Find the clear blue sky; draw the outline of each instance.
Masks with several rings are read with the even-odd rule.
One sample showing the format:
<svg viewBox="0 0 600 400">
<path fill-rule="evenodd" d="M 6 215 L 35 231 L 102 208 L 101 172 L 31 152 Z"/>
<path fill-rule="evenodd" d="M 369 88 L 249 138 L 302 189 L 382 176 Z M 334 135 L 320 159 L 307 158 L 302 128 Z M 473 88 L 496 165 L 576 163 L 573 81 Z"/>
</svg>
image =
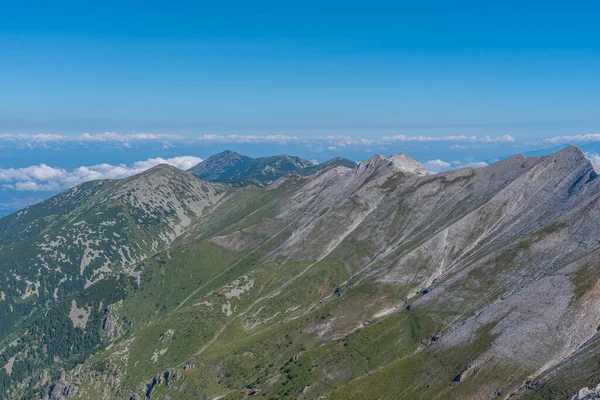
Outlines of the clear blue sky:
<svg viewBox="0 0 600 400">
<path fill-rule="evenodd" d="M 127 134 L 140 131 L 177 134 L 236 133 L 314 135 L 329 133 L 362 136 L 396 133 L 442 135 L 460 133 L 511 134 L 519 140 L 561 134 L 590 133 L 600 131 L 600 6 L 598 2 L 475 1 L 459 2 L 295 1 L 101 2 L 4 2 L 0 14 L 0 133 L 73 133 L 114 131 Z"/>
</svg>

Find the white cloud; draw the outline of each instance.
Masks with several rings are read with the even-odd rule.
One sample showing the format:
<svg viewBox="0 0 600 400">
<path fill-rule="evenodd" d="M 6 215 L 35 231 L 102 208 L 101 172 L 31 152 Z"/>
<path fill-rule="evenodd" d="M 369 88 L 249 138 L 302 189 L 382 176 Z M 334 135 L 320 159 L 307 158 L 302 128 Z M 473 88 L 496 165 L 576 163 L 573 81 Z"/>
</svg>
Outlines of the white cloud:
<svg viewBox="0 0 600 400">
<path fill-rule="evenodd" d="M 74 137 L 66 136 L 62 136 L 63 140 L 85 141 L 98 142 L 125 142 L 127 143 L 133 141 L 150 141 L 179 140 L 183 140 L 186 138 L 178 135 L 166 134 L 138 133 L 134 134 L 128 134 L 124 135 L 113 132 L 107 132 L 100 134 L 93 134 L 85 133 L 79 136 Z"/>
<path fill-rule="evenodd" d="M 0 134 L 0 141 L 28 142 L 33 143 L 38 142 L 42 142 L 59 141 L 63 140 L 64 136 L 55 134 L 36 134 L 32 135 L 20 134 Z"/>
<path fill-rule="evenodd" d="M 490 164 L 486 163 L 488 162 L 478 161 L 469 161 L 467 162 L 463 162 L 459 164 L 457 164 L 458 166 L 458 168 L 470 167 L 477 168 L 484 167 Z"/>
<path fill-rule="evenodd" d="M 395 135 L 394 136 L 384 137 L 380 139 L 382 143 L 401 142 L 415 142 L 413 141 L 421 142 L 444 141 L 473 141 L 477 140 L 477 136 L 472 136 L 468 137 L 463 135 L 447 136 L 438 137 L 436 136 L 425 136 L 421 135 L 417 136 Z"/>
<path fill-rule="evenodd" d="M 167 159 L 161 158 L 151 158 L 145 161 L 139 161 L 133 164 L 134 167 L 140 169 L 147 169 L 160 164 L 168 164 L 184 170 L 186 170 L 194 166 L 202 161 L 202 159 L 198 157 L 192 156 L 181 156 Z"/>
<path fill-rule="evenodd" d="M 269 142 L 276 143 L 317 143 L 328 144 L 332 148 L 338 149 L 348 146 L 368 146 L 376 144 L 387 144 L 405 142 L 482 142 L 487 143 L 510 142 L 516 142 L 515 138 L 508 134 L 498 137 L 494 137 L 486 136 L 480 139 L 476 136 L 455 135 L 449 136 L 429 136 L 421 135 L 417 136 L 401 135 L 385 136 L 377 138 L 367 138 L 337 135 L 304 137 L 281 135 L 222 135 L 206 134 L 197 138 L 201 141 L 206 141 L 226 143 L 265 143 Z"/>
<path fill-rule="evenodd" d="M 558 136 L 545 139 L 544 138 L 544 142 L 549 143 L 555 144 L 574 143 L 596 142 L 600 141 L 600 133 L 592 133 L 590 134 L 581 134 L 566 136 Z"/>
<path fill-rule="evenodd" d="M 596 165 L 599 166 L 600 166 L 600 155 L 596 153 L 592 152 L 587 152 L 589 153 L 585 153 L 585 156 Z"/>
<path fill-rule="evenodd" d="M 452 168 L 452 164 L 448 162 L 438 159 L 434 160 L 431 160 L 421 164 L 427 170 L 431 172 L 441 172 Z"/>
<path fill-rule="evenodd" d="M 99 134 L 94 134 L 86 133 L 76 136 L 70 135 L 48 134 L 0 134 L 0 142 L 14 142 L 37 143 L 62 142 L 99 142 L 126 143 L 140 141 L 165 141 L 169 140 L 178 141 L 190 140 L 182 136 L 170 134 L 155 134 L 147 133 L 125 134 L 120 134 L 113 132 L 106 132 Z"/>
<path fill-rule="evenodd" d="M 263 143 L 272 142 L 279 143 L 298 142 L 303 140 L 296 136 L 278 135 L 222 135 L 206 134 L 198 137 L 198 140 L 203 141 L 207 141 L 229 143 Z"/>
<path fill-rule="evenodd" d="M 495 137 L 486 136 L 482 138 L 475 136 L 456 135 L 446 136 L 431 136 L 423 135 L 413 136 L 401 134 L 376 138 L 372 137 L 360 137 L 336 135 L 303 137 L 279 134 L 271 135 L 224 135 L 206 134 L 196 137 L 189 137 L 171 134 L 138 133 L 134 134 L 120 134 L 113 132 L 104 132 L 106 133 L 94 134 L 86 133 L 76 136 L 52 134 L 37 134 L 33 135 L 19 134 L 0 134 L 0 143 L 22 143 L 26 145 L 64 142 L 75 143 L 118 143 L 127 148 L 134 142 L 159 142 L 165 147 L 170 147 L 172 143 L 185 142 L 253 143 L 276 143 L 283 144 L 292 143 L 317 144 L 342 148 L 346 146 L 366 146 L 407 142 L 480 142 L 485 143 L 516 142 L 515 138 L 510 135 Z"/>
<path fill-rule="evenodd" d="M 13 189 L 20 191 L 59 191 L 62 189 L 59 183 L 57 182 L 39 183 L 31 181 L 25 182 L 16 182 Z"/>
<path fill-rule="evenodd" d="M 516 142 L 516 141 L 513 136 L 509 135 L 510 134 L 506 134 L 500 137 L 495 137 L 485 136 L 482 140 L 482 142 L 490 143 L 505 142 Z"/>
<path fill-rule="evenodd" d="M 422 165 L 427 171 L 435 173 L 447 171 L 452 169 L 456 169 L 468 167 L 478 168 L 487 166 L 488 163 L 481 161 L 473 161 L 469 160 L 465 161 L 455 161 L 449 162 L 439 159 L 435 159 L 437 160 L 432 160 L 422 163 Z"/>
<path fill-rule="evenodd" d="M 21 168 L 0 169 L 0 182 L 3 188 L 21 191 L 60 191 L 90 180 L 107 179 L 118 179 L 130 176 L 144 171 L 160 164 L 169 164 L 185 171 L 203 160 L 193 156 L 182 156 L 167 159 L 161 158 L 151 158 L 144 161 L 138 161 L 128 166 L 124 164 L 114 165 L 104 163 L 91 166 L 82 166 L 69 171 L 62 168 L 56 168 L 43 164 Z"/>
</svg>

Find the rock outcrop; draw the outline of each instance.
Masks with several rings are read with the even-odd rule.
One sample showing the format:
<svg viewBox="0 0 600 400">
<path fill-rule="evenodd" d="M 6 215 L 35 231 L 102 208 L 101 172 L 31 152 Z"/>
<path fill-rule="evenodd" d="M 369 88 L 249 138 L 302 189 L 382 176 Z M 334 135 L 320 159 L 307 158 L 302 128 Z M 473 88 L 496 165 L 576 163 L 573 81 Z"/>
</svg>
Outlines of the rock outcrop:
<svg viewBox="0 0 600 400">
<path fill-rule="evenodd" d="M 600 399 L 600 384 L 598 384 L 595 388 L 591 389 L 587 387 L 580 389 L 578 393 L 572 397 L 571 398 L 570 400 L 587 400 Z"/>
</svg>

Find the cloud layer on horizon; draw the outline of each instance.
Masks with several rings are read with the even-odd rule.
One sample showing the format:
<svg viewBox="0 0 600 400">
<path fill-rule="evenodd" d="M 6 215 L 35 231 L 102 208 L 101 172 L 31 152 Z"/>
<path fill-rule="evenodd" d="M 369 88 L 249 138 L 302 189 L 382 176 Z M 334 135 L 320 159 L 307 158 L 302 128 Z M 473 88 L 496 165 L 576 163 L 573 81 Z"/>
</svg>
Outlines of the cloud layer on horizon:
<svg viewBox="0 0 600 400">
<path fill-rule="evenodd" d="M 0 185 L 5 190 L 58 192 L 90 180 L 107 179 L 118 179 L 137 174 L 160 164 L 168 164 L 184 170 L 188 169 L 202 161 L 202 159 L 194 156 L 181 156 L 167 159 L 158 157 L 136 162 L 130 165 L 121 164 L 113 165 L 105 163 L 89 166 L 81 166 L 69 171 L 62 168 L 57 168 L 42 164 L 21 168 L 0 169 Z"/>
<path fill-rule="evenodd" d="M 558 136 L 544 139 L 544 143 L 559 144 L 566 144 L 583 143 L 587 143 L 596 142 L 600 141 L 600 133 L 593 133 L 591 134 L 580 134 L 574 135 Z"/>
<path fill-rule="evenodd" d="M 506 134 L 499 136 L 450 135 L 444 136 L 418 135 L 407 135 L 403 134 L 375 137 L 364 137 L 341 135 L 313 136 L 300 136 L 280 134 L 262 135 L 232 134 L 228 135 L 204 134 L 197 136 L 145 133 L 121 134 L 114 132 L 105 132 L 97 134 L 84 133 L 80 135 L 66 135 L 49 133 L 29 134 L 20 134 L 4 133 L 0 134 L 0 146 L 43 146 L 47 144 L 69 143 L 82 145 L 95 143 L 114 144 L 125 147 L 135 144 L 144 143 L 158 143 L 166 146 L 177 143 L 193 144 L 212 143 L 219 143 L 254 144 L 258 143 L 323 145 L 333 151 L 352 146 L 367 146 L 406 143 L 449 143 L 458 148 L 463 145 L 508 144 L 539 145 L 552 145 L 586 143 L 600 142 L 600 133 L 576 134 L 520 141 L 510 134 Z"/>
<path fill-rule="evenodd" d="M 409 142 L 444 142 L 515 143 L 516 139 L 511 135 L 507 134 L 495 137 L 487 136 L 482 137 L 461 135 L 439 136 L 418 135 L 414 136 L 403 134 L 370 138 L 338 135 L 318 136 L 312 136 L 266 135 L 222 135 L 206 134 L 199 136 L 185 136 L 170 134 L 137 133 L 133 134 L 119 134 L 112 131 L 99 134 L 84 133 L 80 135 L 40 134 L 0 134 L 0 143 L 11 144 L 42 145 L 49 143 L 114 143 L 126 146 L 131 143 L 150 142 L 157 142 L 166 144 L 179 142 L 186 143 L 300 143 L 308 144 L 316 143 L 339 147 L 352 146 L 366 146 L 378 144 L 387 144 Z"/>
<path fill-rule="evenodd" d="M 486 162 L 482 161 L 455 161 L 449 162 L 439 159 L 435 159 L 422 163 L 422 165 L 427 171 L 435 173 L 443 172 L 449 170 L 469 167 L 476 168 L 484 167 L 490 164 Z"/>
<path fill-rule="evenodd" d="M 89 143 L 96 145 L 103 143 L 129 147 L 129 143 L 157 143 L 163 146 L 173 143 L 189 144 L 216 143 L 253 144 L 304 144 L 313 149 L 319 147 L 335 152 L 358 148 L 365 152 L 395 150 L 394 144 L 421 143 L 427 150 L 430 143 L 448 143 L 450 149 L 461 149 L 486 148 L 486 144 L 524 144 L 528 142 L 519 142 L 509 134 L 495 137 L 485 136 L 481 137 L 460 135 L 454 136 L 412 136 L 402 135 L 384 136 L 377 138 L 365 138 L 340 135 L 305 137 L 282 135 L 203 135 L 194 137 L 166 134 L 139 133 L 131 134 L 119 134 L 112 132 L 98 134 L 85 134 L 74 136 L 54 134 L 0 134 L 0 146 L 23 145 L 44 146 L 55 143 L 61 149 L 60 143 L 83 144 Z M 199 157 L 189 156 L 168 158 L 150 158 L 127 165 L 103 163 L 81 166 L 71 170 L 42 163 L 21 168 L 0 168 L 0 189 L 24 192 L 58 192 L 86 181 L 97 179 L 114 179 L 123 178 L 143 171 L 161 163 L 166 163 L 186 170 L 201 161 Z M 449 161 L 449 154 L 430 154 L 431 159 L 422 163 L 425 169 L 436 173 L 458 168 L 487 166 L 486 162 L 476 159 L 490 159 L 473 154 L 462 160 Z M 546 138 L 541 142 L 551 145 L 574 143 L 600 142 L 600 133 Z M 600 165 L 600 156 L 594 153 L 587 156 Z M 421 154 L 422 159 L 429 156 Z"/>
</svg>

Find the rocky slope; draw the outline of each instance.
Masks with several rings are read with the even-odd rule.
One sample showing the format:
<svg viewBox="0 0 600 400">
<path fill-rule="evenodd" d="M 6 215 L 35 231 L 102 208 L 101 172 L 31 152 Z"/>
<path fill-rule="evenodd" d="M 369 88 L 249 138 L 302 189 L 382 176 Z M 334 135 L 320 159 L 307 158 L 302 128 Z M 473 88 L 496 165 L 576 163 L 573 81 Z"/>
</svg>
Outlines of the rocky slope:
<svg viewBox="0 0 600 400">
<path fill-rule="evenodd" d="M 14 337 L 18 328 L 20 333 L 43 313 L 47 316 L 49 307 L 64 300 L 69 306 L 64 320 L 74 328 L 85 330 L 88 320 L 94 316 L 89 306 L 76 304 L 74 298 L 107 285 L 105 292 L 118 291 L 118 287 L 128 284 L 139 285 L 142 271 L 137 263 L 168 247 L 190 224 L 216 205 L 227 193 L 223 186 L 202 181 L 193 175 L 166 165 L 160 165 L 136 176 L 118 181 L 95 181 L 82 184 L 48 200 L 26 208 L 0 220 L 1 241 L 0 254 L 0 337 L 16 339 L 11 356 L 4 355 L 11 368 L 5 368 L 6 372 L 20 368 L 33 369 L 34 357 L 30 357 L 25 366 L 20 365 L 17 348 L 24 347 L 20 353 L 23 358 L 38 345 L 45 347 L 44 359 L 48 357 L 48 345 L 33 332 Z M 85 337 L 83 332 L 71 332 L 74 340 L 95 340 Z M 62 328 L 55 326 L 51 330 L 63 332 Z M 27 340 L 31 340 L 30 347 L 22 345 Z"/>
<path fill-rule="evenodd" d="M 595 387 L 600 378 L 600 298 L 599 294 L 600 260 L 600 185 L 597 168 L 573 145 L 547 157 L 514 156 L 484 168 L 469 168 L 431 175 L 407 155 L 375 156 L 351 168 L 333 164 L 311 175 L 285 175 L 263 188 L 249 187 L 213 201 L 180 229 L 178 238 L 135 265 L 140 284 L 125 273 L 110 287 L 100 286 L 107 278 L 85 288 L 85 297 L 67 297 L 47 312 L 69 319 L 73 332 L 85 331 L 68 351 L 81 355 L 69 362 L 53 359 L 29 373 L 30 385 L 14 385 L 7 393 L 16 398 L 34 394 L 57 398 L 155 399 L 202 398 L 462 399 L 513 398 L 538 399 L 568 399 L 586 387 Z M 64 352 L 52 341 L 43 342 L 45 325 L 11 343 L 15 336 L 6 337 L 2 354 L 6 373 L 0 379 L 13 379 L 22 369 L 28 354 Z M 30 234 L 24 228 L 3 240 L 28 242 L 46 227 L 32 225 Z M 99 335 L 92 348 L 83 344 Z"/>
<path fill-rule="evenodd" d="M 137 262 L 165 248 L 195 220 L 214 206 L 226 194 L 225 187 L 204 182 L 173 167 L 160 165 L 137 176 L 119 181 L 94 181 L 75 187 L 64 193 L 18 212 L 0 220 L 0 228 L 3 246 L 0 250 L 2 272 L 9 283 L 1 288 L 7 297 L 19 296 L 24 300 L 42 287 L 46 296 L 57 299 L 61 293 L 68 294 L 69 290 L 62 290 L 61 280 L 79 288 L 87 287 L 107 274 L 114 273 L 116 268 L 132 276 L 140 275 L 130 268 Z M 47 281 L 59 281 L 54 283 L 41 281 L 42 276 Z"/>
<path fill-rule="evenodd" d="M 321 164 L 317 164 L 299 157 L 284 155 L 258 158 L 254 159 L 231 151 L 225 151 L 210 157 L 193 167 L 189 171 L 210 182 L 221 182 L 233 184 L 239 186 L 251 185 L 264 186 L 272 182 L 285 174 L 294 173 L 302 175 L 310 175 L 335 165 L 353 167 L 357 164 L 352 161 L 339 157 Z"/>
</svg>

